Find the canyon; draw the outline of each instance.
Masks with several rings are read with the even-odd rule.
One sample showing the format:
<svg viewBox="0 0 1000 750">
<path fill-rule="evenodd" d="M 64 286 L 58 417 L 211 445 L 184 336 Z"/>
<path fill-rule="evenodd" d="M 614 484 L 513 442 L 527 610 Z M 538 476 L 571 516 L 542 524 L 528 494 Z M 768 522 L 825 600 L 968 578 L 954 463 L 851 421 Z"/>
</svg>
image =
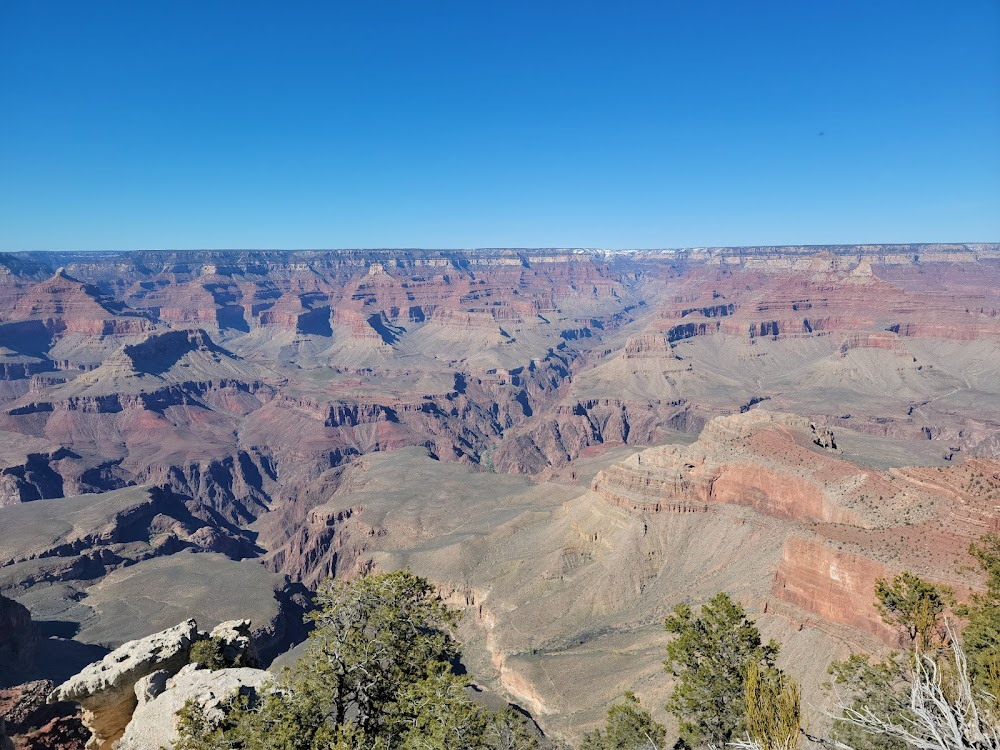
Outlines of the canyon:
<svg viewBox="0 0 1000 750">
<path fill-rule="evenodd" d="M 445 600 L 466 612 L 459 629 L 468 669 L 483 686 L 528 710 L 546 733 L 575 740 L 629 689 L 659 716 L 671 683 L 664 671 L 663 619 L 676 604 L 703 602 L 721 590 L 731 593 L 783 647 L 780 663 L 797 677 L 816 712 L 828 698 L 818 689 L 830 659 L 899 645 L 872 605 L 875 580 L 907 570 L 955 588 L 961 598 L 980 582 L 965 569 L 969 542 L 1000 529 L 1000 244 L 710 248 L 654 251 L 517 250 L 228 251 L 0 254 L 0 655 L 0 689 L 39 679 L 60 683 L 117 648 L 194 618 L 202 627 L 249 619 L 262 662 L 287 663 L 304 637 L 310 591 L 324 578 L 409 567 L 432 580 Z"/>
</svg>

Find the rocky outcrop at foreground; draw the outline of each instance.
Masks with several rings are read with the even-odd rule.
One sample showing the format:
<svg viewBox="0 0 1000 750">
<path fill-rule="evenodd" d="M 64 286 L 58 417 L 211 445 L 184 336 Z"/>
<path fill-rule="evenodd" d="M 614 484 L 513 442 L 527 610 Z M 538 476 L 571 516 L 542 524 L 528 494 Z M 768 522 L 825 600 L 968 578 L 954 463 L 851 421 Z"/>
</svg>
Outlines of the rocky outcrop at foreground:
<svg viewBox="0 0 1000 750">
<path fill-rule="evenodd" d="M 176 672 L 189 661 L 190 649 L 199 636 L 195 620 L 189 620 L 168 630 L 137 641 L 127 643 L 58 687 L 49 697 L 49 702 L 72 701 L 82 705 L 84 723 L 91 730 L 92 738 L 88 744 L 89 749 L 111 747 L 112 743 L 121 737 L 137 704 L 134 687 L 141 678 L 158 671 Z"/>
<path fill-rule="evenodd" d="M 151 750 L 162 747 L 171 748 L 178 738 L 177 714 L 190 700 L 200 706 L 209 718 L 222 718 L 222 704 L 236 695 L 246 696 L 252 701 L 265 685 L 273 680 L 274 675 L 264 670 L 251 668 L 232 668 L 213 671 L 198 669 L 196 664 L 184 666 L 174 677 L 168 677 L 166 672 L 156 672 L 135 685 L 138 705 L 121 739 L 115 746 L 115 750 Z"/>
<path fill-rule="evenodd" d="M 228 650 L 253 658 L 252 644 L 249 638 L 249 621 L 224 622 L 209 634 L 199 631 L 195 620 L 187 620 L 174 627 L 139 640 L 126 643 L 55 689 L 49 696 L 48 703 L 73 702 L 81 705 L 83 712 L 83 722 L 92 735 L 87 745 L 88 750 L 110 748 L 126 733 L 137 707 L 149 703 L 171 688 L 168 678 L 180 672 L 190 661 L 192 647 L 195 642 L 211 638 L 220 640 L 224 654 Z M 210 695 L 211 680 L 200 677 L 183 681 L 186 698 Z M 259 676 L 242 675 L 243 672 L 262 672 L 242 669 L 211 673 L 237 672 L 242 674 L 221 677 L 226 685 L 235 684 L 242 676 L 260 683 Z M 153 744 L 137 744 L 141 739 L 134 740 L 130 748 L 156 748 L 162 746 L 163 736 L 159 735 Z M 138 728 L 133 731 L 133 737 L 138 738 L 154 736 Z"/>
</svg>

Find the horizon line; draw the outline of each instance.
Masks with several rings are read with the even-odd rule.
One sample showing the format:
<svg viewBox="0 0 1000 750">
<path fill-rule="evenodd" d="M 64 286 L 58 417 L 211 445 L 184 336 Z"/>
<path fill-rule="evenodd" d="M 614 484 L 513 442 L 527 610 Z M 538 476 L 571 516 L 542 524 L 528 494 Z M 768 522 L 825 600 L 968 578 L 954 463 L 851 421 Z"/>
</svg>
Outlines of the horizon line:
<svg viewBox="0 0 1000 750">
<path fill-rule="evenodd" d="M 1000 241 L 913 241 L 909 242 L 882 242 L 770 243 L 755 243 L 736 245 L 706 245 L 639 247 L 563 246 L 512 246 L 451 247 L 409 246 L 331 247 L 194 247 L 172 248 L 168 247 L 41 249 L 19 250 L 0 250 L 1 255 L 76 253 L 98 253 L 245 252 L 276 253 L 315 252 L 436 252 L 449 253 L 499 251 L 538 251 L 639 253 L 644 252 L 687 252 L 691 251 L 756 248 L 828 248 L 851 247 L 893 247 L 938 245 L 965 246 L 1000 245 Z"/>
</svg>

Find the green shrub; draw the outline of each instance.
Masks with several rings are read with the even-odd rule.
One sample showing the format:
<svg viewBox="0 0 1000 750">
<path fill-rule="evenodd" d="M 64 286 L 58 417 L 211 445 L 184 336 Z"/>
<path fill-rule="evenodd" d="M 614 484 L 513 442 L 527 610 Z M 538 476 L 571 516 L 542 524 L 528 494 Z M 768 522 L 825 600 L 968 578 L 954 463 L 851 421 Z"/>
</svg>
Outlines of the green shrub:
<svg viewBox="0 0 1000 750">
<path fill-rule="evenodd" d="M 200 640 L 193 644 L 190 651 L 189 662 L 198 664 L 200 668 L 207 669 L 213 671 L 222 669 L 232 665 L 227 664 L 224 654 L 224 647 L 220 638 L 210 638 L 205 640 Z"/>
</svg>

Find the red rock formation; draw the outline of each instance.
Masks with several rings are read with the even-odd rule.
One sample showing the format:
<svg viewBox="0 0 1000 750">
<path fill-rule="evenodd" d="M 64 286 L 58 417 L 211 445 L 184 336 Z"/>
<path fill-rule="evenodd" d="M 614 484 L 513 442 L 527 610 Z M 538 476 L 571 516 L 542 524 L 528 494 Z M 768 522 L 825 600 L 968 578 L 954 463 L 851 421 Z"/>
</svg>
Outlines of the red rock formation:
<svg viewBox="0 0 1000 750">
<path fill-rule="evenodd" d="M 647 449 L 598 473 L 591 486 L 608 502 L 636 513 L 711 512 L 721 504 L 740 505 L 772 518 L 795 522 L 798 531 L 788 538 L 773 584 L 772 595 L 825 621 L 853 628 L 877 637 L 891 647 L 898 646 L 898 633 L 885 626 L 873 604 L 876 578 L 889 578 L 905 569 L 946 585 L 966 586 L 971 582 L 959 574 L 970 542 L 997 528 L 997 511 L 1000 506 L 1000 461 L 971 460 L 954 467 L 914 467 L 876 471 L 847 461 L 835 447 L 835 435 L 798 417 L 755 411 L 712 420 L 695 444 Z"/>
<path fill-rule="evenodd" d="M 11 321 L 39 320 L 50 334 L 77 333 L 93 336 L 103 336 L 141 333 L 150 330 L 152 326 L 148 318 L 103 294 L 96 287 L 81 282 L 73 278 L 60 268 L 52 278 L 31 288 L 28 294 L 18 300 L 10 315 Z"/>
<path fill-rule="evenodd" d="M 3 740 L 8 737 L 12 750 L 84 750 L 91 733 L 83 725 L 78 707 L 65 703 L 50 705 L 45 702 L 54 685 L 49 680 L 39 680 L 0 690 L 0 747 L 4 747 Z"/>
<path fill-rule="evenodd" d="M 744 505 L 765 514 L 790 520 L 859 522 L 858 518 L 838 502 L 837 487 L 863 479 L 864 473 L 831 453 L 816 448 L 808 421 L 798 417 L 775 415 L 755 410 L 742 414 L 716 419 L 709 423 L 696 443 L 687 447 L 667 446 L 645 450 L 627 461 L 600 472 L 593 481 L 593 489 L 611 503 L 625 507 L 665 508 L 702 506 L 712 503 Z"/>
<path fill-rule="evenodd" d="M 833 549 L 821 540 L 792 537 L 786 543 L 781 562 L 774 580 L 773 592 L 775 596 L 827 621 L 849 626 L 878 637 L 890 647 L 898 647 L 898 633 L 884 623 L 874 605 L 874 592 L 876 580 L 880 578 L 891 578 L 895 571 L 865 556 Z"/>
<path fill-rule="evenodd" d="M 328 303 L 323 305 L 323 298 L 289 292 L 259 312 L 255 306 L 251 312 L 257 316 L 261 326 L 274 326 L 302 333 L 314 333 L 318 335 L 330 335 L 330 325 L 331 309 Z"/>
</svg>

